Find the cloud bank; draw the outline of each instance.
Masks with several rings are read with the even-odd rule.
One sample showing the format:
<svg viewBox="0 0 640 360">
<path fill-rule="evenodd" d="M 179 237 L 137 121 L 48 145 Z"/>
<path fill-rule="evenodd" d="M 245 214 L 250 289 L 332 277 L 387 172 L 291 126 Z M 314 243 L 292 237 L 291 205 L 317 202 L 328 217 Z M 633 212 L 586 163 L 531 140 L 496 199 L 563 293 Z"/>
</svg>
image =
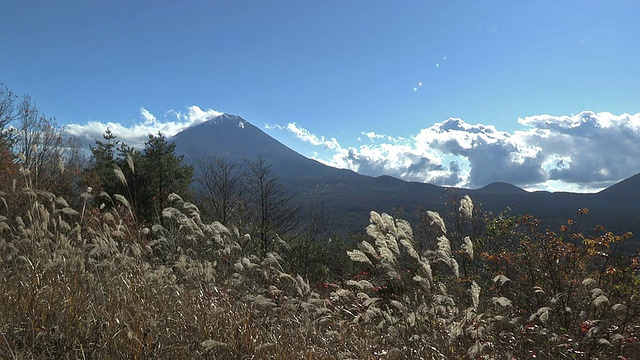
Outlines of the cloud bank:
<svg viewBox="0 0 640 360">
<path fill-rule="evenodd" d="M 529 190 L 558 190 L 578 192 L 590 192 L 599 190 L 640 172 L 640 113 L 616 115 L 606 112 L 597 113 L 585 111 L 572 116 L 537 115 L 517 119 L 522 129 L 510 132 L 502 131 L 491 125 L 470 124 L 459 118 L 451 118 L 434 124 L 407 137 L 394 137 L 370 131 L 361 133 L 358 146 L 343 146 L 336 138 L 317 135 L 294 122 L 283 125 L 266 125 L 268 129 L 285 131 L 299 140 L 323 149 L 322 153 L 330 155 L 314 158 L 328 165 L 352 170 L 371 176 L 389 175 L 406 180 L 431 183 L 436 185 L 478 188 L 494 182 L 508 182 Z M 142 148 L 149 135 L 161 132 L 168 138 L 187 128 L 224 114 L 211 109 L 204 110 L 197 106 L 190 106 L 185 113 L 169 111 L 160 120 L 145 108 L 140 108 L 140 119 L 129 126 L 113 122 L 91 121 L 84 125 L 70 124 L 64 130 L 70 135 L 78 137 L 86 145 L 94 145 L 94 139 L 100 139 L 108 127 L 122 141 L 134 147 Z"/>
<path fill-rule="evenodd" d="M 144 147 L 144 142 L 148 140 L 148 136 L 160 132 L 168 138 L 189 127 L 219 116 L 224 113 L 210 109 L 204 110 L 197 106 L 189 106 L 186 113 L 177 112 L 172 110 L 165 113 L 163 119 L 159 120 L 145 108 L 140 108 L 140 115 L 143 122 L 127 126 L 120 123 L 111 122 L 91 121 L 84 125 L 76 124 L 70 124 L 64 127 L 65 132 L 71 136 L 79 138 L 82 143 L 86 145 L 93 145 L 95 139 L 101 139 L 106 129 L 109 128 L 119 140 L 128 144 L 136 148 L 140 148 Z"/>
<path fill-rule="evenodd" d="M 315 135 L 294 123 L 277 127 L 290 132 L 298 139 L 333 150 L 334 154 L 328 159 L 317 159 L 329 165 L 353 170 L 370 176 L 389 175 L 407 180 L 433 183 L 439 185 L 478 188 L 497 181 L 508 182 L 532 190 L 536 189 L 578 191 L 583 192 L 599 190 L 625 178 L 640 172 L 640 115 L 615 115 L 607 112 L 597 113 L 586 111 L 579 114 L 570 116 L 537 115 L 518 119 L 523 129 L 511 132 L 501 131 L 490 125 L 469 124 L 458 118 L 451 118 L 421 130 L 415 135 L 405 138 L 395 138 L 370 132 L 363 132 L 369 143 L 354 147 L 342 147 L 334 137 L 328 140 L 324 137 Z"/>
</svg>

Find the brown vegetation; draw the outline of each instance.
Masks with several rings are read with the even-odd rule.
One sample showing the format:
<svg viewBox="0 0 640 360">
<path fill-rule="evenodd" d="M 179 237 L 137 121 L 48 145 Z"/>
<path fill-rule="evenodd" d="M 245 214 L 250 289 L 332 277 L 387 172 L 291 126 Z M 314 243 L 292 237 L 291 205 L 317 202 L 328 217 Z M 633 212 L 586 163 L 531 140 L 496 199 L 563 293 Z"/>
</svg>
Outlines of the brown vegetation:
<svg viewBox="0 0 640 360">
<path fill-rule="evenodd" d="M 558 233 L 541 229 L 533 217 L 487 217 L 485 236 L 472 239 L 466 232 L 482 213 L 463 200 L 455 229 L 448 230 L 438 213 L 429 213 L 428 250 L 417 252 L 409 223 L 372 211 L 368 237 L 347 253 L 356 266 L 343 269 L 344 278 L 330 278 L 316 285 L 286 266 L 288 247 L 284 242 L 270 252 L 247 252 L 246 242 L 255 241 L 235 228 L 203 222 L 197 208 L 173 193 L 159 223 L 149 227 L 137 226 L 126 198 L 117 195 L 109 208 L 91 207 L 91 194 L 85 192 L 80 210 L 70 207 L 65 200 L 49 192 L 26 188 L 2 192 L 0 224 L 0 357 L 9 359 L 42 358 L 419 358 L 431 359 L 465 358 L 631 358 L 638 350 L 639 311 L 637 277 L 638 258 L 616 258 L 614 247 L 626 238 L 600 231 L 588 237 L 577 232 L 573 220 Z M 24 199 L 19 208 L 5 200 L 18 197 Z"/>
</svg>

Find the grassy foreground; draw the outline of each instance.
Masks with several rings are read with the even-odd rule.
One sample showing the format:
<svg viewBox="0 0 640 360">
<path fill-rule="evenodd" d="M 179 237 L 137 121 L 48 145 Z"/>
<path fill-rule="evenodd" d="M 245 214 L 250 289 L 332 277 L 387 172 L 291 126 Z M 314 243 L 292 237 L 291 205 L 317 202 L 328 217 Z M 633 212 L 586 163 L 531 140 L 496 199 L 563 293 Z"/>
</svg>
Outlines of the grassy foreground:
<svg viewBox="0 0 640 360">
<path fill-rule="evenodd" d="M 344 277 L 311 284 L 287 265 L 287 243 L 265 253 L 252 251 L 252 239 L 237 229 L 202 221 L 197 207 L 171 194 L 170 205 L 162 211 L 162 224 L 146 226 L 137 223 L 126 198 L 115 196 L 111 210 L 90 207 L 87 193 L 75 208 L 53 193 L 26 189 L 0 194 L 0 359 L 187 359 L 423 359 L 634 358 L 639 353 L 640 307 L 637 257 L 616 257 L 615 247 L 631 235 L 617 236 L 600 229 L 588 236 L 578 232 L 578 224 L 571 220 L 556 233 L 542 228 L 533 217 L 484 216 L 481 234 L 472 226 L 479 216 L 468 196 L 460 200 L 448 228 L 439 213 L 427 212 L 421 237 L 416 239 L 408 222 L 372 211 L 366 237 L 347 253 L 352 265 L 344 270 Z"/>
</svg>

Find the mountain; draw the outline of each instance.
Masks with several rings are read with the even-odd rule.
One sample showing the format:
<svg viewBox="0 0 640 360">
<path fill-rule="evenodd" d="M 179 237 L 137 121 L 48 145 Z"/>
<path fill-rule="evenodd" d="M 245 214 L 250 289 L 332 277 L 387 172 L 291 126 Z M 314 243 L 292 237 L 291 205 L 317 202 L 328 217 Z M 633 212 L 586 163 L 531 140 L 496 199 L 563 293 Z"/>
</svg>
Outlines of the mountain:
<svg viewBox="0 0 640 360">
<path fill-rule="evenodd" d="M 369 212 L 373 210 L 392 213 L 394 209 L 421 204 L 441 204 L 445 192 L 444 188 L 428 184 L 407 182 L 389 176 L 373 177 L 358 174 L 350 170 L 334 168 L 303 156 L 285 146 L 239 116 L 224 114 L 186 129 L 169 139 L 176 144 L 176 153 L 184 155 L 187 162 L 192 161 L 193 154 L 200 156 L 222 156 L 241 163 L 245 159 L 252 160 L 259 156 L 263 156 L 267 162 L 273 165 L 273 172 L 284 186 L 295 194 L 297 200 L 304 206 L 322 201 L 326 210 L 333 215 L 335 223 L 339 226 L 349 226 L 357 223 L 359 229 L 367 224 Z"/>
<path fill-rule="evenodd" d="M 373 210 L 395 214 L 402 208 L 404 218 L 412 219 L 414 209 L 422 208 L 443 211 L 452 211 L 444 205 L 450 197 L 469 194 L 483 210 L 499 213 L 509 208 L 512 214 L 533 214 L 543 221 L 543 226 L 555 229 L 570 219 L 576 219 L 580 208 L 587 208 L 591 211 L 582 223 L 585 231 L 596 225 L 603 225 L 616 233 L 631 231 L 640 232 L 640 173 L 596 194 L 529 192 L 510 184 L 497 182 L 476 190 L 444 188 L 429 184 L 405 181 L 388 176 L 370 177 L 347 170 L 334 168 L 305 157 L 285 146 L 239 116 L 224 114 L 184 130 L 169 140 L 176 142 L 176 150 L 189 161 L 191 154 L 223 156 L 235 161 L 251 160 L 260 155 L 273 166 L 273 172 L 284 186 L 294 194 L 296 199 L 303 207 L 322 202 L 336 227 L 358 231 L 366 226 L 369 212 Z"/>
<path fill-rule="evenodd" d="M 476 189 L 476 193 L 481 194 L 522 194 L 527 192 L 525 190 L 511 184 L 506 183 L 502 182 L 495 182 L 477 190 Z"/>
<path fill-rule="evenodd" d="M 334 181 L 361 181 L 366 177 L 349 170 L 339 169 L 327 166 L 316 161 L 305 157 L 285 146 L 239 116 L 224 114 L 199 124 L 190 127 L 174 136 L 171 140 L 176 143 L 176 152 L 184 156 L 188 163 L 193 154 L 202 155 L 214 155 L 228 158 L 235 161 L 253 160 L 258 156 L 263 156 L 273 167 L 274 173 L 283 181 L 290 185 L 308 185 L 309 178 L 318 183 L 322 183 Z M 302 191 L 313 191 L 309 188 Z"/>
<path fill-rule="evenodd" d="M 603 190 L 598 193 L 600 195 L 607 196 L 640 197 L 640 174 L 636 174 L 636 175 L 621 181 Z"/>
</svg>

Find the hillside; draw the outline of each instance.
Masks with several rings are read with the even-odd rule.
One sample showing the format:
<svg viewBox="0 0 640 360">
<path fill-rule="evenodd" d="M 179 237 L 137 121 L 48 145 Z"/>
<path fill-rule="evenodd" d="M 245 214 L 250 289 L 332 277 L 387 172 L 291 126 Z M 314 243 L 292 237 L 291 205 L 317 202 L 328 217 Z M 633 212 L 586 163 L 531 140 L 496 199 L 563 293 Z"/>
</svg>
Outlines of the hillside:
<svg viewBox="0 0 640 360">
<path fill-rule="evenodd" d="M 170 140 L 176 143 L 177 152 L 184 155 L 187 161 L 194 152 L 201 156 L 222 156 L 239 162 L 261 155 L 272 165 L 274 173 L 285 187 L 294 194 L 296 199 L 303 207 L 315 203 L 323 203 L 336 227 L 348 231 L 366 224 L 369 210 L 394 213 L 401 208 L 409 219 L 413 210 L 420 208 L 443 210 L 447 197 L 468 194 L 485 210 L 497 213 L 509 208 L 512 214 L 530 213 L 541 219 L 546 226 L 556 228 L 565 223 L 567 219 L 578 217 L 578 208 L 589 208 L 590 213 L 583 223 L 586 229 L 599 224 L 616 231 L 640 231 L 640 213 L 636 211 L 640 203 L 640 173 L 596 194 L 529 192 L 510 184 L 501 182 L 493 183 L 479 189 L 457 189 L 452 193 L 445 188 L 429 184 L 403 181 L 389 176 L 373 177 L 358 174 L 353 171 L 333 168 L 303 156 L 285 146 L 239 116 L 225 114 L 182 131 Z"/>
</svg>

